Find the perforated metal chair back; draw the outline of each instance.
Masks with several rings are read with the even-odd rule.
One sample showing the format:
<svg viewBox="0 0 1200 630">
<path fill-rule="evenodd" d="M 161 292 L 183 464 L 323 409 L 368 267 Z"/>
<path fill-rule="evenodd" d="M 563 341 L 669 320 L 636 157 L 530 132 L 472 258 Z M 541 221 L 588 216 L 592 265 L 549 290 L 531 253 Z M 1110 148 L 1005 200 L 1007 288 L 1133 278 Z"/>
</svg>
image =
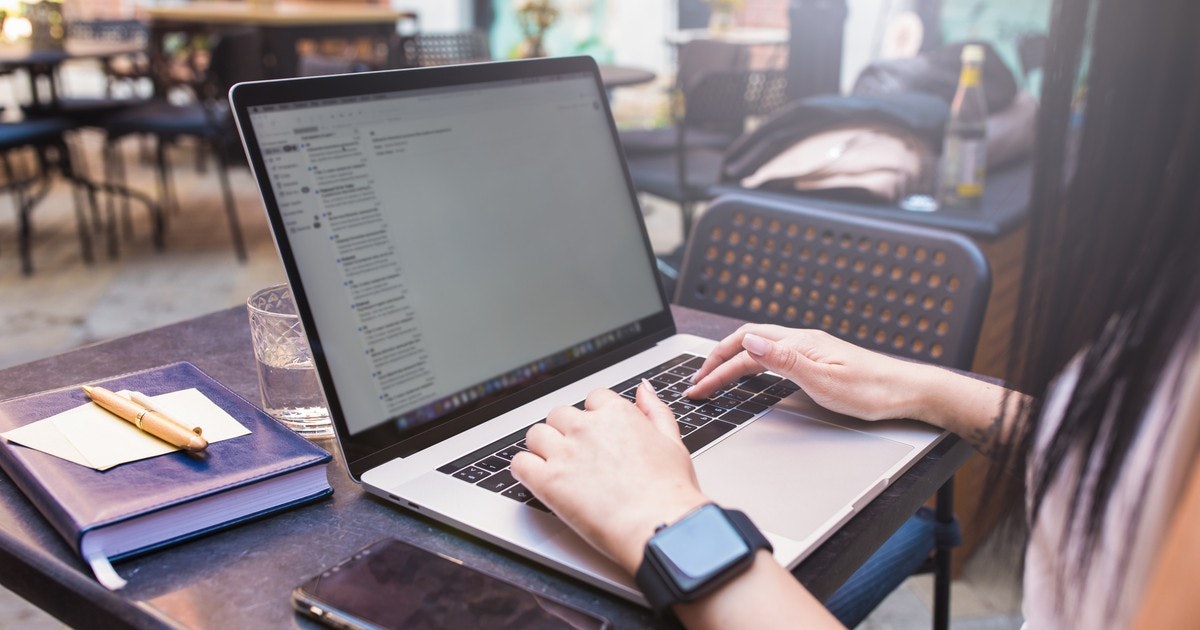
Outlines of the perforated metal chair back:
<svg viewBox="0 0 1200 630">
<path fill-rule="evenodd" d="M 686 248 L 675 296 L 677 304 L 755 322 L 821 329 L 858 345 L 909 358 L 965 369 L 971 365 L 990 290 L 990 275 L 986 260 L 976 244 L 961 235 L 897 222 L 888 222 L 822 210 L 800 201 L 781 201 L 730 195 L 719 199 L 701 215 Z"/>
<path fill-rule="evenodd" d="M 748 117 L 768 114 L 786 103 L 787 76 L 784 70 L 734 70 L 702 73 L 684 93 L 682 125 L 703 129 L 726 129 L 731 128 L 741 131 Z"/>
<path fill-rule="evenodd" d="M 491 55 L 487 37 L 483 32 L 476 30 L 457 33 L 421 33 L 405 38 L 402 47 L 404 62 L 406 66 L 422 67 L 459 64 L 491 60 Z"/>
</svg>

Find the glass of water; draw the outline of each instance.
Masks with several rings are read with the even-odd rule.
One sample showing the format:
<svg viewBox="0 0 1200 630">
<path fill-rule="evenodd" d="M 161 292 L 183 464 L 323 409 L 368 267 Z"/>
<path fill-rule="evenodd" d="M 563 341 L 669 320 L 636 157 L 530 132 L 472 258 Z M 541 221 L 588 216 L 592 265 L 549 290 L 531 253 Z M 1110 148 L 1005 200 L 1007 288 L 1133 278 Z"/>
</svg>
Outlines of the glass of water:
<svg viewBox="0 0 1200 630">
<path fill-rule="evenodd" d="M 307 438 L 325 438 L 334 435 L 328 409 L 289 287 L 285 283 L 260 290 L 248 298 L 247 305 L 264 411 Z"/>
</svg>

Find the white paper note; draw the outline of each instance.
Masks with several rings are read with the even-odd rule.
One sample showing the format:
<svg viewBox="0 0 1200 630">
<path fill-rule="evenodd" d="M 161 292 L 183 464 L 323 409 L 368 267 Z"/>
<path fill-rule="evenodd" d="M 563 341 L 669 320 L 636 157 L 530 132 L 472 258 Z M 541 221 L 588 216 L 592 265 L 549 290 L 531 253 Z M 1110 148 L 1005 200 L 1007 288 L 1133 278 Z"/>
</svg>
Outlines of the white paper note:
<svg viewBox="0 0 1200 630">
<path fill-rule="evenodd" d="M 178 448 L 139 429 L 92 402 L 1 434 L 6 439 L 97 470 L 106 470 L 120 464 L 174 452 Z M 155 409 L 188 424 L 201 427 L 203 436 L 210 444 L 250 433 L 246 428 L 196 389 L 191 388 L 152 397 Z"/>
</svg>

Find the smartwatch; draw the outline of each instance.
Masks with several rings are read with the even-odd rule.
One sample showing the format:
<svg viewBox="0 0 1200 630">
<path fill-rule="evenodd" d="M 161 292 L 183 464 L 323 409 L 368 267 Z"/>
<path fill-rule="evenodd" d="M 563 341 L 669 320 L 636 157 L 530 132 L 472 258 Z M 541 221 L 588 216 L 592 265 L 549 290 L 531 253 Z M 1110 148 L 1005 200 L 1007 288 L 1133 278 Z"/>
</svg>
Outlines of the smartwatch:
<svg viewBox="0 0 1200 630">
<path fill-rule="evenodd" d="M 773 550 L 769 542 L 744 513 L 736 510 L 727 510 L 710 503 L 700 506 L 671 525 L 661 524 L 646 545 L 644 558 L 635 576 L 636 583 L 656 613 L 663 614 L 674 604 L 693 601 L 711 592 L 749 567 L 759 549 Z"/>
</svg>

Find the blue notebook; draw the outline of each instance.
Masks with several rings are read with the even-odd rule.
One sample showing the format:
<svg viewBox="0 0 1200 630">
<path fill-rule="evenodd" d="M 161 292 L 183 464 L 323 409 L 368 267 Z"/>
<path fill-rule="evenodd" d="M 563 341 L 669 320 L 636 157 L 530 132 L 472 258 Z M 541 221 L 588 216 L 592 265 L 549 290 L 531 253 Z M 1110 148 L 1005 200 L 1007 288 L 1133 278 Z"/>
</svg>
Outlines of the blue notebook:
<svg viewBox="0 0 1200 630">
<path fill-rule="evenodd" d="M 117 391 L 123 389 L 139 391 L 151 396 L 194 387 L 250 430 L 250 434 L 210 444 L 202 458 L 181 451 L 123 464 L 102 472 L 0 439 L 0 466 L 91 568 L 100 582 L 111 589 L 125 585 L 109 561 L 147 552 L 331 494 L 325 470 L 331 454 L 295 433 L 190 363 L 183 362 L 87 383 Z M 0 433 L 90 402 L 78 385 L 0 401 Z"/>
</svg>

